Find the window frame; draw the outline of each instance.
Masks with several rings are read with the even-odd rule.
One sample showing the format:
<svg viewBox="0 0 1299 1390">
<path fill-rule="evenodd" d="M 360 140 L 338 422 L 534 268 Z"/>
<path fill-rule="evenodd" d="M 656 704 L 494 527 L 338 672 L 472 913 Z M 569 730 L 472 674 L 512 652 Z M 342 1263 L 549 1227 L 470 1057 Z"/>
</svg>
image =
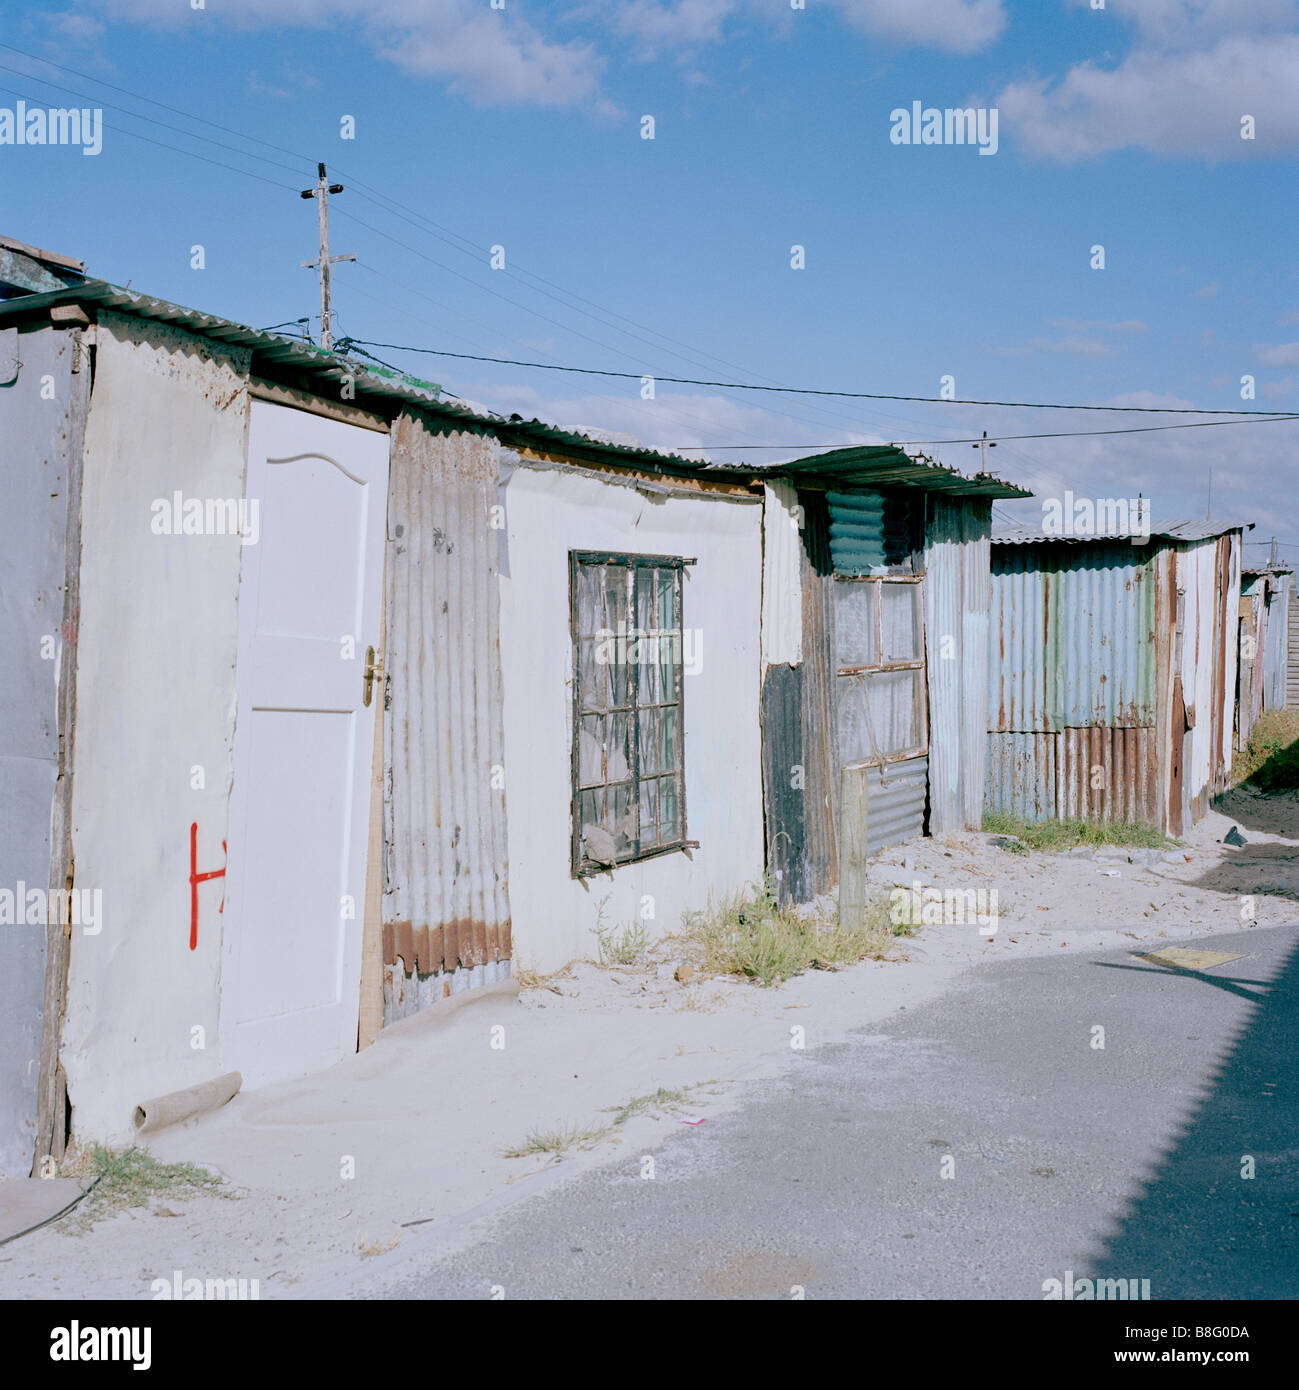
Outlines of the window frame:
<svg viewBox="0 0 1299 1390">
<path fill-rule="evenodd" d="M 915 683 L 916 695 L 915 727 L 921 741 L 905 749 L 854 760 L 843 765 L 852 768 L 877 767 L 927 756 L 929 749 L 926 640 L 923 590 L 924 572 L 913 575 L 883 574 L 861 575 L 835 575 L 835 584 L 877 586 L 872 600 L 875 623 L 874 634 L 874 650 L 879 659 L 872 663 L 839 665 L 837 651 L 834 665 L 836 710 L 838 705 L 841 678 L 910 670 L 921 672 Z M 904 660 L 884 661 L 883 607 L 881 587 L 885 585 L 912 586 L 917 656 Z M 869 712 L 869 692 L 866 705 Z"/>
<path fill-rule="evenodd" d="M 695 558 L 610 551 L 569 550 L 571 701 L 570 857 L 572 878 L 582 879 L 631 864 L 699 847 L 699 841 L 688 839 L 685 762 L 684 667 L 684 593 L 687 568 L 697 562 Z M 594 635 L 581 633 L 578 609 L 579 573 L 582 567 L 625 568 L 631 575 L 630 616 L 637 627 L 638 570 L 675 570 L 676 630 L 679 636 L 678 658 L 674 663 L 674 699 L 644 708 L 674 706 L 677 712 L 677 744 L 676 773 L 679 836 L 670 842 L 641 847 L 640 704 L 640 675 L 628 676 L 628 764 L 636 831 L 631 852 L 609 865 L 586 860 L 582 848 L 581 720 L 582 704 L 580 639 Z"/>
</svg>

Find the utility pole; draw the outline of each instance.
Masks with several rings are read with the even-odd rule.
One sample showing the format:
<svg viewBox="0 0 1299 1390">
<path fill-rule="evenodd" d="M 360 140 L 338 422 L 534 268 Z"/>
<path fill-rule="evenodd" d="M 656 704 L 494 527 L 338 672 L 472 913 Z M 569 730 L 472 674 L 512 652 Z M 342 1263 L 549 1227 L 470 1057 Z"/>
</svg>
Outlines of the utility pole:
<svg viewBox="0 0 1299 1390">
<path fill-rule="evenodd" d="M 980 449 L 981 453 L 981 465 L 980 472 L 987 473 L 987 449 L 997 447 L 996 441 L 988 441 L 986 428 L 982 433 L 982 440 L 978 443 L 971 445 L 971 447 Z"/>
<path fill-rule="evenodd" d="M 1278 561 L 1277 552 L 1278 540 L 1274 535 L 1271 539 L 1271 543 L 1269 564 L 1269 568 L 1276 569 Z"/>
<path fill-rule="evenodd" d="M 318 165 L 318 184 L 313 188 L 302 190 L 300 197 L 304 199 L 316 197 L 318 209 L 319 252 L 318 259 L 300 262 L 304 268 L 318 268 L 321 306 L 321 347 L 331 352 L 333 344 L 331 301 L 332 265 L 337 262 L 357 260 L 354 254 L 330 256 L 329 241 L 328 199 L 330 194 L 339 194 L 345 190 L 342 184 L 328 184 L 325 164 L 321 161 Z"/>
<path fill-rule="evenodd" d="M 1208 471 L 1208 497 L 1206 511 L 1206 520 L 1211 520 L 1212 502 L 1212 494 L 1213 472 L 1211 466 Z"/>
</svg>

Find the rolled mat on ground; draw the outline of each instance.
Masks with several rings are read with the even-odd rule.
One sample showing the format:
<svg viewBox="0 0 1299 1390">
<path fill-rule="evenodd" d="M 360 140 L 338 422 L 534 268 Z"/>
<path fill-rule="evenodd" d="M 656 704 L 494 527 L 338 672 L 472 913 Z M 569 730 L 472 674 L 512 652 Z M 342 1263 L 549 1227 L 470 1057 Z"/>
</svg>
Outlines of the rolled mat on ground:
<svg viewBox="0 0 1299 1390">
<path fill-rule="evenodd" d="M 134 1124 L 137 1132 L 152 1132 L 222 1106 L 233 1098 L 242 1085 L 242 1076 L 236 1070 L 196 1086 L 147 1100 L 134 1109 Z"/>
</svg>

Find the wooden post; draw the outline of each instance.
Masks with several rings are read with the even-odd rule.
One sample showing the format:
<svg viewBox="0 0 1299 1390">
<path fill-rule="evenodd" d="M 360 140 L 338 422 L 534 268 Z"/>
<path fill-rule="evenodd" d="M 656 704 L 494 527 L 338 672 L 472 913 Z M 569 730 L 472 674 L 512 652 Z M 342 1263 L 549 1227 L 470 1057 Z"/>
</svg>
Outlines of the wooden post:
<svg viewBox="0 0 1299 1390">
<path fill-rule="evenodd" d="M 841 928 L 852 931 L 860 928 L 864 919 L 867 897 L 867 863 L 868 769 L 863 767 L 841 769 L 840 778 L 839 819 L 839 923 Z"/>
</svg>

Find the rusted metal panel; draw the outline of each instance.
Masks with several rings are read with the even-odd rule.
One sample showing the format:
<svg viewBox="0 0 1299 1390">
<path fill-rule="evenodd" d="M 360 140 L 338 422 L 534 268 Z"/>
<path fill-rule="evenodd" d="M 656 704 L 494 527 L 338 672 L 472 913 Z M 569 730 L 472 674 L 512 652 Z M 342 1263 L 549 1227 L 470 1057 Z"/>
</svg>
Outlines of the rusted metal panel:
<svg viewBox="0 0 1299 1390">
<path fill-rule="evenodd" d="M 498 536 L 491 509 L 498 503 L 498 444 L 486 434 L 443 432 L 421 416 L 402 414 L 393 426 L 388 524 L 386 745 L 388 781 L 383 943 L 389 998 L 422 995 L 397 977 L 469 970 L 505 960 L 511 955 L 504 779 L 503 699 L 499 645 Z"/>
<path fill-rule="evenodd" d="M 1157 738 L 1153 727 L 1104 729 L 1095 726 L 1061 731 L 1056 762 L 1058 781 L 1058 801 L 1061 819 L 1082 819 L 1104 823 L 1131 822 L 1158 826 L 1161 818 L 1156 757 Z"/>
<path fill-rule="evenodd" d="M 1018 816 L 1032 823 L 1058 817 L 1057 757 L 1059 742 L 1058 735 L 1040 732 L 991 730 L 987 736 L 987 780 L 986 809 L 990 812 Z"/>
<path fill-rule="evenodd" d="M 1052 733 L 991 731 L 988 736 L 987 810 L 1019 816 L 1032 823 L 1050 819 L 1080 819 L 1099 822 L 1134 822 L 1158 826 L 1161 817 L 1155 728 L 1108 729 L 1091 726 Z"/>
</svg>

